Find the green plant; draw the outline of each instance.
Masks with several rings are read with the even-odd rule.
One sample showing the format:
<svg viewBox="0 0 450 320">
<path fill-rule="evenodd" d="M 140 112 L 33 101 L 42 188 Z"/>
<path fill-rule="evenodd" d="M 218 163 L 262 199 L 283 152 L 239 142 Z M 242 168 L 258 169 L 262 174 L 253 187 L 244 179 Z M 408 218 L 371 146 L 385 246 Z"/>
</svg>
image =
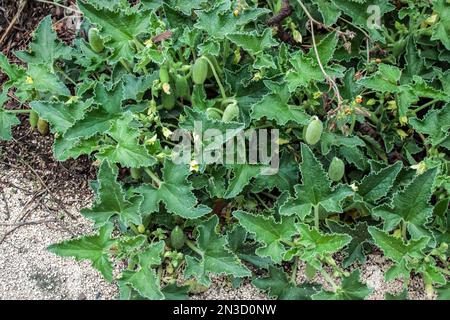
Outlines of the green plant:
<svg viewBox="0 0 450 320">
<path fill-rule="evenodd" d="M 402 278 L 406 289 L 412 272 L 422 276 L 429 296 L 448 297 L 450 223 L 449 216 L 450 82 L 449 64 L 450 4 L 446 1 L 381 0 L 235 1 L 142 1 L 132 7 L 125 1 L 113 1 L 106 7 L 101 0 L 77 1 L 84 18 L 82 30 L 97 29 L 104 48 L 88 43 L 79 33 L 71 46 L 61 43 L 52 29 L 50 16 L 41 21 L 29 50 L 15 53 L 27 66 L 12 65 L 0 54 L 0 69 L 9 77 L 0 96 L 0 105 L 4 105 L 10 93 L 48 123 L 55 136 L 54 155 L 60 162 L 86 154 L 99 163 L 97 181 L 93 185 L 96 203 L 80 212 L 94 222 L 99 233 L 49 246 L 49 250 L 59 255 L 89 260 L 109 281 L 118 280 L 121 298 L 187 298 L 188 292 L 197 292 L 210 285 L 212 275 L 226 275 L 232 282 L 252 275 L 248 264 L 268 275 L 254 278 L 253 284 L 280 299 L 365 299 L 372 291 L 359 279 L 359 272 L 347 269 L 356 261 L 365 263 L 365 255 L 377 246 L 395 264 L 386 274 L 387 280 Z M 244 129 L 278 129 L 279 169 L 274 175 L 265 175 L 266 163 L 205 163 L 189 157 L 191 164 L 174 164 L 174 142 L 169 138 L 178 127 L 188 131 L 205 149 L 227 144 Z M 31 110 L 0 109 L 0 138 L 11 139 L 11 127 L 20 123 L 16 115 Z M 320 272 L 330 289 L 313 284 L 297 284 L 296 279 L 299 262 L 306 263 L 309 278 Z M 220 139 L 198 140 L 194 124 L 226 132 Z M 370 8 L 375 2 L 384 21 L 379 27 L 369 28 Z M 133 179 L 118 179 L 118 168 L 129 168 Z M 279 14 L 283 3 L 294 7 L 290 15 Z M 126 264 L 118 277 L 113 277 L 113 266 Z M 344 256 L 342 264 L 335 260 L 337 252 Z M 243 141 L 249 144 L 250 134 Z"/>
</svg>

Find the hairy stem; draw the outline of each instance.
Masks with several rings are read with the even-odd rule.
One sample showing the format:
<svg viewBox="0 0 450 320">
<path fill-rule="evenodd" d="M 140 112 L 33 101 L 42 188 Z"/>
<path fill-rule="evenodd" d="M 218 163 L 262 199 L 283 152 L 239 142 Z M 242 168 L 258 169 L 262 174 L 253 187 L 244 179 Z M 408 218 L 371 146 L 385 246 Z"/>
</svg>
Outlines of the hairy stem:
<svg viewBox="0 0 450 320">
<path fill-rule="evenodd" d="M 227 99 L 226 93 L 219 76 L 215 68 L 213 63 L 210 60 L 210 59 L 205 56 L 202 56 L 201 59 L 205 59 L 208 63 L 212 71 L 218 85 L 223 99 Z"/>
<path fill-rule="evenodd" d="M 1 110 L 6 113 L 20 114 L 24 114 L 29 113 L 33 110 L 29 109 L 16 109 L 12 110 L 4 109 L 0 109 Z"/>
<path fill-rule="evenodd" d="M 322 268 L 320 268 L 320 272 L 326 281 L 332 286 L 333 292 L 335 292 L 337 291 L 339 287 L 336 284 L 332 277 Z"/>
<path fill-rule="evenodd" d="M 149 176 L 157 185 L 159 187 L 162 183 L 162 181 L 158 178 L 156 174 L 152 172 L 149 168 L 144 168 L 144 170 Z"/>
<path fill-rule="evenodd" d="M 341 107 L 343 101 L 341 96 L 337 85 L 335 81 L 327 74 L 321 61 L 320 55 L 318 51 L 315 36 L 314 28 L 314 24 L 317 24 L 323 26 L 323 24 L 313 18 L 306 7 L 301 0 L 297 0 L 299 4 L 300 5 L 307 16 L 310 22 L 312 40 L 313 42 L 313 48 L 319 67 L 325 78 L 332 88 L 336 97 L 338 100 L 338 107 Z"/>
<path fill-rule="evenodd" d="M 290 280 L 294 285 L 298 282 L 296 280 L 297 278 L 298 267 L 299 261 L 299 257 L 295 257 L 294 260 L 292 267 L 291 279 Z"/>
<path fill-rule="evenodd" d="M 314 224 L 317 229 L 319 229 L 319 205 L 316 205 L 312 208 L 314 208 Z"/>
<path fill-rule="evenodd" d="M 406 242 L 408 241 L 407 236 L 407 224 L 404 220 L 402 223 L 401 229 L 402 237 L 405 243 Z"/>
<path fill-rule="evenodd" d="M 120 62 L 127 71 L 127 72 L 132 73 L 133 73 L 133 72 L 127 61 L 126 61 L 122 58 L 119 60 Z"/>
<path fill-rule="evenodd" d="M 186 240 L 186 242 L 185 242 L 188 247 L 195 252 L 201 256 L 202 256 L 202 253 L 200 249 L 190 240 Z"/>
</svg>

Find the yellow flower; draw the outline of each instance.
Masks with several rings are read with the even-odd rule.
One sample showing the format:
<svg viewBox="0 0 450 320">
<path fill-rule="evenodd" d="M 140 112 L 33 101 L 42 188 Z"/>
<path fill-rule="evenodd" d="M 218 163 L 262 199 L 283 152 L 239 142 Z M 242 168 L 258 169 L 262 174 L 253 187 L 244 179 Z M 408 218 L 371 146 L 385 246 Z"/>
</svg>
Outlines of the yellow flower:
<svg viewBox="0 0 450 320">
<path fill-rule="evenodd" d="M 147 40 L 144 42 L 144 45 L 149 48 L 150 47 L 152 47 L 154 43 L 153 42 L 151 38 Z"/>
<path fill-rule="evenodd" d="M 166 127 L 163 127 L 162 130 L 162 132 L 165 138 L 169 138 L 172 134 L 172 131 Z"/>
<path fill-rule="evenodd" d="M 395 100 L 391 100 L 387 102 L 387 109 L 393 111 L 397 110 L 397 104 Z"/>
<path fill-rule="evenodd" d="M 27 75 L 25 82 L 28 84 L 33 84 L 34 82 L 32 77 L 28 76 Z"/>
<path fill-rule="evenodd" d="M 408 124 L 408 118 L 407 116 L 404 116 L 400 117 L 399 121 L 401 125 L 405 125 Z"/>
<path fill-rule="evenodd" d="M 71 96 L 65 103 L 65 104 L 69 104 L 76 103 L 78 101 L 79 97 L 77 96 Z"/>
<path fill-rule="evenodd" d="M 156 142 L 157 138 L 157 134 L 154 135 L 154 136 L 149 139 L 148 138 L 145 142 L 145 144 L 152 145 Z"/>
<path fill-rule="evenodd" d="M 397 134 L 399 135 L 402 140 L 404 140 L 407 136 L 408 138 L 408 135 L 404 130 L 400 129 L 396 129 Z"/>
<path fill-rule="evenodd" d="M 322 97 L 323 93 L 319 91 L 317 93 L 316 91 L 313 95 L 313 98 L 316 100 Z"/>
<path fill-rule="evenodd" d="M 256 72 L 258 73 L 255 73 L 252 80 L 254 81 L 258 81 L 262 79 L 262 74 L 260 72 Z"/>
<path fill-rule="evenodd" d="M 417 164 L 410 167 L 412 169 L 416 170 L 417 175 L 421 175 L 422 174 L 426 171 L 427 171 L 427 166 L 425 162 L 421 162 Z"/>
<path fill-rule="evenodd" d="M 198 172 L 199 170 L 199 165 L 197 161 L 196 160 L 192 160 L 190 163 L 190 171 L 193 172 Z"/>
<path fill-rule="evenodd" d="M 290 140 L 280 138 L 275 142 L 279 145 L 283 145 L 288 144 Z"/>
<path fill-rule="evenodd" d="M 169 95 L 171 94 L 171 87 L 169 83 L 163 83 L 162 87 L 164 92 Z"/>
</svg>

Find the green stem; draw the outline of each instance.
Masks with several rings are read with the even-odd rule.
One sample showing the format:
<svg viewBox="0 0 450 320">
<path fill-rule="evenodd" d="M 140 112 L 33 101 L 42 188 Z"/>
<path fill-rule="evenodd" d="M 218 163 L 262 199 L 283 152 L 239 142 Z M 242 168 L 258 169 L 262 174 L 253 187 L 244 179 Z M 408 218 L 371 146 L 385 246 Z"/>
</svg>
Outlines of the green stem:
<svg viewBox="0 0 450 320">
<path fill-rule="evenodd" d="M 220 109 L 214 107 L 210 107 L 209 109 L 214 110 L 218 112 L 222 115 L 223 115 L 223 111 Z"/>
<path fill-rule="evenodd" d="M 281 239 L 282 242 L 291 247 L 296 247 L 295 243 L 288 240 L 285 240 Z"/>
<path fill-rule="evenodd" d="M 414 110 L 413 111 L 414 115 L 415 114 L 423 110 L 436 103 L 440 101 L 440 100 L 435 99 L 435 100 L 430 101 L 419 107 Z"/>
<path fill-rule="evenodd" d="M 0 109 L 1 110 L 6 113 L 20 114 L 24 114 L 29 113 L 33 110 L 29 109 L 16 109 L 12 110 L 6 109 Z"/>
<path fill-rule="evenodd" d="M 189 248 L 201 256 L 202 256 L 202 253 L 200 249 L 190 240 L 186 240 L 186 243 Z"/>
<path fill-rule="evenodd" d="M 202 59 L 205 59 L 208 63 L 212 71 L 218 85 L 223 99 L 227 99 L 227 98 L 224 87 L 223 86 L 215 68 L 213 64 L 210 60 L 210 59 L 205 56 L 202 56 Z"/>
<path fill-rule="evenodd" d="M 337 291 L 338 287 L 335 282 L 329 274 L 322 268 L 320 268 L 320 272 L 327 282 L 332 286 L 333 290 L 333 292 L 335 292 Z"/>
<path fill-rule="evenodd" d="M 158 186 L 159 187 L 162 183 L 162 181 L 158 178 L 156 174 L 155 174 L 148 168 L 144 168 L 144 170 L 150 177 Z"/>
<path fill-rule="evenodd" d="M 402 223 L 401 229 L 402 235 L 402 237 L 405 243 L 408 241 L 407 238 L 407 224 L 404 220 Z"/>
<path fill-rule="evenodd" d="M 356 114 L 355 110 L 353 110 L 352 119 L 351 125 L 349 130 L 349 134 L 348 134 L 349 136 L 352 135 L 353 132 L 355 127 L 356 121 Z"/>
<path fill-rule="evenodd" d="M 68 76 L 63 70 L 59 69 L 58 68 L 58 72 L 60 72 L 63 77 L 68 81 L 75 86 L 78 84 Z"/>
<path fill-rule="evenodd" d="M 137 235 L 139 235 L 140 234 L 135 225 L 131 224 L 130 225 L 130 229 Z"/>
<path fill-rule="evenodd" d="M 267 205 L 261 198 L 258 194 L 254 193 L 255 198 L 262 204 L 265 209 L 270 211 L 271 210 Z"/>
<path fill-rule="evenodd" d="M 299 261 L 299 257 L 295 257 L 294 260 L 294 262 L 292 266 L 291 282 L 295 285 L 296 285 L 297 281 L 296 282 L 297 276 L 298 267 Z"/>
<path fill-rule="evenodd" d="M 441 272 L 448 276 L 450 276 L 450 271 L 446 269 L 436 266 L 434 267 L 437 269 Z"/>
<path fill-rule="evenodd" d="M 316 205 L 312 208 L 314 208 L 314 224 L 317 229 L 319 229 L 319 207 L 320 206 Z"/>
<path fill-rule="evenodd" d="M 134 40 L 132 40 L 134 44 L 135 44 L 137 49 L 141 50 L 145 48 L 145 46 L 138 40 L 134 38 L 132 39 Z"/>
<path fill-rule="evenodd" d="M 129 62 L 127 62 L 122 58 L 119 60 L 120 62 L 129 73 L 133 73 L 128 63 Z"/>
</svg>

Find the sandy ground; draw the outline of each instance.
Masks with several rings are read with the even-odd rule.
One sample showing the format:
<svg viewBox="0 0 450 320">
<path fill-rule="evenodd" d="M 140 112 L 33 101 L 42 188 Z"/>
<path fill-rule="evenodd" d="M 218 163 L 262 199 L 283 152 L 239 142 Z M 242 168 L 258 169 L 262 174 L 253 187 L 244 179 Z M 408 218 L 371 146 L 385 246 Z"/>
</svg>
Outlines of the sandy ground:
<svg viewBox="0 0 450 320">
<path fill-rule="evenodd" d="M 61 198 L 66 209 L 73 217 L 61 211 L 46 190 L 42 191 L 33 181 L 23 181 L 15 170 L 1 170 L 3 180 L 7 176 L 9 185 L 1 187 L 0 204 L 0 232 L 0 299 L 113 299 L 117 293 L 116 286 L 107 283 L 99 276 L 98 272 L 91 267 L 88 262 L 77 262 L 72 259 L 62 259 L 46 251 L 46 247 L 53 243 L 73 237 L 92 230 L 91 224 L 78 213 L 81 203 L 87 201 L 71 191 Z M 34 223 L 38 224 L 23 225 L 14 230 L 21 223 Z"/>
<path fill-rule="evenodd" d="M 86 233 L 93 232 L 92 225 L 78 213 L 79 209 L 92 200 L 92 196 L 87 189 L 75 190 L 69 187 L 57 197 L 58 201 L 54 199 L 55 195 L 46 190 L 39 182 L 25 176 L 13 168 L 6 169 L 0 167 L 0 299 L 115 299 L 117 295 L 117 287 L 104 281 L 100 274 L 90 266 L 89 262 L 79 262 L 69 258 L 60 258 L 46 251 L 48 245 Z M 402 281 L 386 283 L 382 276 L 391 264 L 379 254 L 372 254 L 367 257 L 369 262 L 362 266 L 354 266 L 361 270 L 362 279 L 374 290 L 369 299 L 383 299 L 386 292 L 397 293 L 402 292 Z M 231 288 L 224 279 L 217 278 L 208 290 L 192 297 L 194 299 L 266 299 L 269 298 L 248 282 L 236 289 Z M 423 284 L 420 278 L 416 277 L 410 282 L 409 291 L 411 299 L 424 299 Z M 305 265 L 299 264 L 298 283 L 306 281 L 304 273 Z M 318 274 L 313 282 L 325 283 Z"/>
</svg>

